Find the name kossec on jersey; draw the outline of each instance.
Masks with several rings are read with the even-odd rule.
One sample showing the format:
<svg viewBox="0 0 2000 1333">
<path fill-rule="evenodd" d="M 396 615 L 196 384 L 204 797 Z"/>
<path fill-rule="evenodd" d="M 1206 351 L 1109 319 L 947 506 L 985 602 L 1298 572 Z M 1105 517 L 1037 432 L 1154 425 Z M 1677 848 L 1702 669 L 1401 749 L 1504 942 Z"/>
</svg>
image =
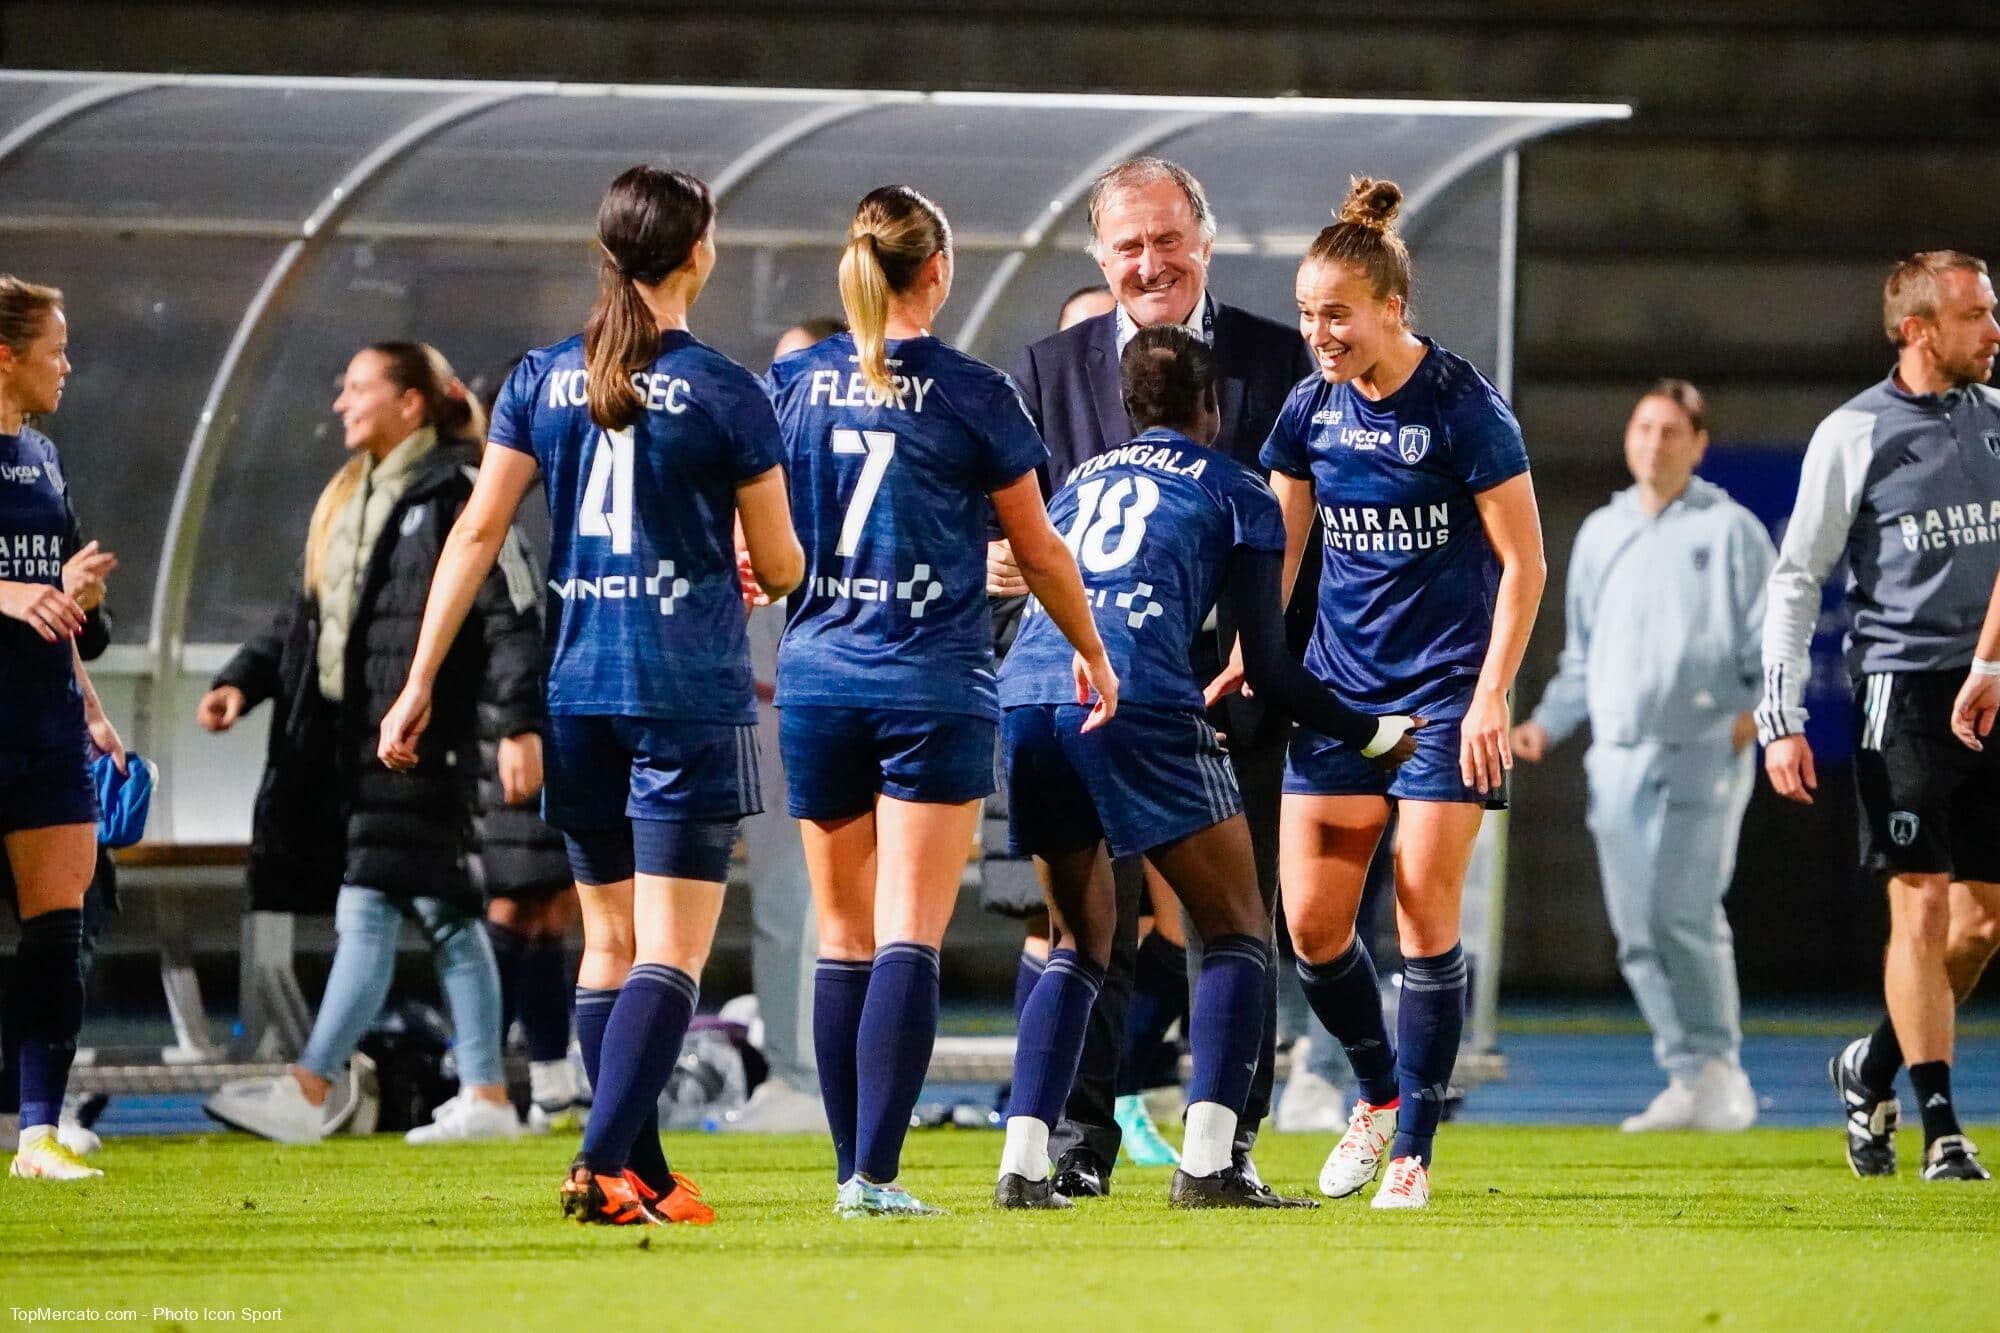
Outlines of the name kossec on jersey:
<svg viewBox="0 0 2000 1333">
<path fill-rule="evenodd" d="M 1050 520 L 1075 556 L 1102 640 L 1119 678 L 1122 703 L 1200 709 L 1203 696 L 1188 653 L 1202 620 L 1216 601 L 1232 550 L 1240 547 L 1282 553 L 1284 525 L 1275 496 L 1253 470 L 1170 430 L 1156 429 L 1078 465 L 1049 504 Z M 1070 645 L 1036 601 L 1030 599 L 1016 644 L 1001 668 L 1002 701 L 1007 705 L 1074 702 Z"/>
<path fill-rule="evenodd" d="M 786 445 L 793 518 L 809 561 L 806 582 L 793 596 L 779 659 L 779 703 L 884 706 L 998 716 L 985 589 L 985 548 L 993 511 L 988 495 L 1042 466 L 1048 455 L 1011 381 L 1003 373 L 928 336 L 889 342 L 891 386 L 879 393 L 862 377 L 852 336 L 841 333 L 776 362 L 765 379 Z"/>
<path fill-rule="evenodd" d="M 754 721 L 754 698 L 734 552 L 735 488 L 783 461 L 775 420 L 754 376 L 684 331 L 664 333 L 653 364 L 630 375 L 641 401 L 638 419 L 626 429 L 602 431 L 590 416 L 581 337 L 530 353 L 511 376 L 494 406 L 491 443 L 534 454 L 543 472 L 552 521 L 548 583 L 551 592 L 549 702 L 555 713 L 598 713 L 735 723 Z"/>
</svg>

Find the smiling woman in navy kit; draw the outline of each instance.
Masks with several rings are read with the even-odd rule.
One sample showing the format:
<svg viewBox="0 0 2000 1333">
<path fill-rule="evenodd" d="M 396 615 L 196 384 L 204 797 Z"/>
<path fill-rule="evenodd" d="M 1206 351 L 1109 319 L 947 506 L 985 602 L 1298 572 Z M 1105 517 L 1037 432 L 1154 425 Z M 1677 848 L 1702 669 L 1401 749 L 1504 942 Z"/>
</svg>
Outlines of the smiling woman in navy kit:
<svg viewBox="0 0 2000 1333">
<path fill-rule="evenodd" d="M 77 528 L 55 446 L 25 421 L 57 410 L 68 373 L 67 330 L 60 291 L 0 275 L 0 828 L 22 930 L 10 1003 L 20 1007 L 21 1137 L 10 1169 L 13 1177 L 70 1180 L 102 1175 L 57 1140 L 56 1128 L 82 1015 L 82 901 L 95 866 L 98 807 L 88 765 L 90 747 L 111 754 L 122 772 L 126 756 L 116 731 L 106 718 L 74 644 L 86 614 L 63 589 L 62 564 L 79 549 Z"/>
<path fill-rule="evenodd" d="M 1302 726 L 1290 742 L 1280 830 L 1281 884 L 1303 989 L 1316 1014 L 1346 1048 L 1362 1091 L 1347 1131 L 1322 1168 L 1320 1190 L 1332 1198 L 1358 1193 L 1390 1159 L 1376 1208 L 1424 1208 L 1431 1148 L 1462 1033 L 1467 974 L 1459 936 L 1463 881 L 1485 808 L 1504 806 L 1508 748 L 1508 700 L 1546 580 L 1538 515 L 1521 431 L 1505 401 L 1470 363 L 1411 330 L 1409 253 L 1391 225 L 1403 197 L 1394 183 L 1357 179 L 1334 224 L 1319 232 L 1300 267 L 1296 285 L 1300 326 L 1320 371 L 1294 388 L 1261 454 L 1287 519 L 1287 573 L 1295 573 L 1316 508 L 1325 536 L 1317 622 L 1305 665 L 1360 710 L 1426 717 L 1414 757 L 1391 777 L 1370 766 L 1356 746 Z M 1397 1040 L 1387 1034 L 1373 966 L 1354 928 L 1368 866 L 1395 803 L 1399 825 L 1394 850 L 1398 927 L 1405 968 Z"/>
</svg>

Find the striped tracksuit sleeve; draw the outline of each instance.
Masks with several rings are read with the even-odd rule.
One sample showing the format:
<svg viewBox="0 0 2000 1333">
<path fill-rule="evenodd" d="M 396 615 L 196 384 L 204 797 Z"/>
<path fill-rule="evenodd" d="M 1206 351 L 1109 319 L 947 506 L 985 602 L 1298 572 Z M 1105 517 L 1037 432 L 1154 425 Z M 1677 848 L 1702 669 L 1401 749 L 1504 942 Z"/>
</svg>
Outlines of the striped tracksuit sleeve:
<svg viewBox="0 0 2000 1333">
<path fill-rule="evenodd" d="M 1848 544 L 1852 524 L 1859 511 L 1871 457 L 1875 416 L 1869 413 L 1841 409 L 1822 422 L 1808 445 L 1794 508 L 1769 579 L 1762 638 L 1763 696 L 1756 713 L 1759 737 L 1763 743 L 1802 732 L 1806 719 L 1803 696 L 1810 669 L 1810 644 L 1820 611 L 1822 586 Z"/>
</svg>

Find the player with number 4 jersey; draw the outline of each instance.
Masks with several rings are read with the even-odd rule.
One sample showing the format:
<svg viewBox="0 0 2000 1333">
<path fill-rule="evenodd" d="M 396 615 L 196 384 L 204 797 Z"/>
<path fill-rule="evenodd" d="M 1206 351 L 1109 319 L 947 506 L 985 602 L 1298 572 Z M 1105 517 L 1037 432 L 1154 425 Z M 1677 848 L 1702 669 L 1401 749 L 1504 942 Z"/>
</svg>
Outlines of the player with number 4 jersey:
<svg viewBox="0 0 2000 1333">
<path fill-rule="evenodd" d="M 808 556 L 807 583 L 795 597 L 778 660 L 780 739 L 792 814 L 800 819 L 820 930 L 813 1016 L 817 1065 L 837 1162 L 836 1214 L 845 1217 L 934 1214 L 897 1184 L 901 1148 L 929 1061 L 938 1021 L 938 954 L 983 796 L 991 792 L 998 706 L 984 578 L 989 518 L 1012 540 L 1026 578 L 1076 649 L 1068 691 L 1099 722 L 1115 709 L 1117 682 L 1089 614 L 1075 563 L 1046 518 L 1036 472 L 1048 455 L 1009 378 L 932 337 L 930 327 L 949 293 L 954 264 L 949 225 L 935 203 L 905 185 L 876 189 L 860 202 L 840 262 L 840 292 L 853 334 L 838 334 L 775 363 L 766 381 L 786 444 L 794 516 Z"/>
<path fill-rule="evenodd" d="M 430 685 L 538 467 L 545 477 L 552 524 L 549 584 L 553 599 L 545 818 L 564 833 L 583 911 L 586 947 L 575 999 L 579 1040 L 595 1097 L 582 1149 L 559 1188 L 564 1213 L 580 1221 L 632 1225 L 713 1220 L 695 1187 L 669 1170 L 658 1140 L 657 1100 L 679 1056 L 718 919 L 738 818 L 759 811 L 754 702 L 735 534 L 740 526 L 747 564 L 764 596 L 780 597 L 797 584 L 804 559 L 791 528 L 775 421 L 753 376 L 692 336 L 687 317 L 716 263 L 713 198 L 704 183 L 684 173 L 637 165 L 615 180 L 599 206 L 600 294 L 583 335 L 526 356 L 500 393 L 477 484 L 440 557 L 408 683 L 381 726 L 380 757 L 392 767 L 407 767 L 428 717 Z"/>
</svg>

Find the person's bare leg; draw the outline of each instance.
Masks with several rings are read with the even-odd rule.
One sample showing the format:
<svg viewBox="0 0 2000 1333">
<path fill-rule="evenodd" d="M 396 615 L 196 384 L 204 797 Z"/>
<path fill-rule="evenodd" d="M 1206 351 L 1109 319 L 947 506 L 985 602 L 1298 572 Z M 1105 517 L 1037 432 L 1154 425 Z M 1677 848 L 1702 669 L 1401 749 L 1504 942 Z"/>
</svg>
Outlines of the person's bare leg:
<svg viewBox="0 0 2000 1333">
<path fill-rule="evenodd" d="M 1890 879 L 1888 889 L 1891 912 L 1890 939 L 1885 963 L 1884 986 L 1889 1011 L 1907 1067 L 1938 1061 L 1950 1063 L 1953 1057 L 1954 1005 L 1953 988 L 1945 960 L 1950 932 L 1950 886 L 1947 874 L 1900 874 Z"/>
</svg>

